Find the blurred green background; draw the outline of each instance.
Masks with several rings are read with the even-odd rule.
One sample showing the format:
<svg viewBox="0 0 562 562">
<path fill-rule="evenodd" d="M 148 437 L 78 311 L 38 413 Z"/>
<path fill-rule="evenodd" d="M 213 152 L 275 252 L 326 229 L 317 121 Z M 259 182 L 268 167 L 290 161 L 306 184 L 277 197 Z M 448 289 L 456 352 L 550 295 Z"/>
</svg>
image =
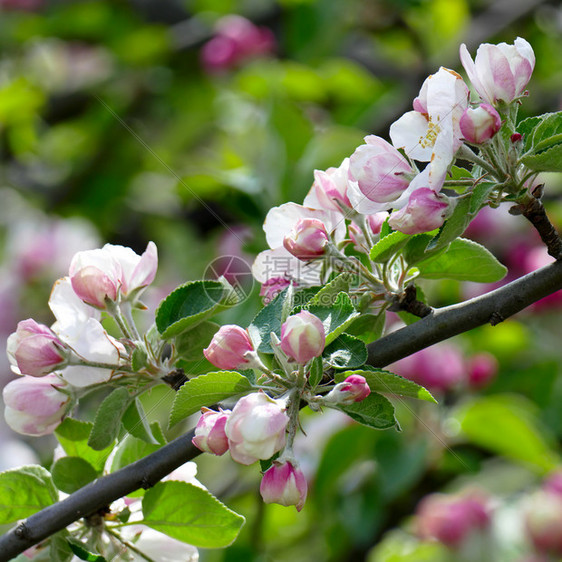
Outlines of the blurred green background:
<svg viewBox="0 0 562 562">
<path fill-rule="evenodd" d="M 268 209 L 288 201 L 301 202 L 312 182 L 314 170 L 338 165 L 371 133 L 387 137 L 388 126 L 410 107 L 425 77 L 442 65 L 461 71 L 457 48 L 465 41 L 473 55 L 479 42 L 512 42 L 518 35 L 529 40 L 538 62 L 520 113 L 523 117 L 562 109 L 562 9 L 558 1 L 410 0 L 92 0 L 78 1 L 0 0 L 0 296 L 2 341 L 23 317 L 51 323 L 46 303 L 53 280 L 64 275 L 73 252 L 107 242 L 129 245 L 140 253 L 152 239 L 161 255 L 157 286 L 149 299 L 152 309 L 166 292 L 185 280 L 200 278 L 215 256 L 240 255 L 248 259 L 266 247 L 261 227 Z M 257 490 L 259 471 L 238 466 L 226 459 L 198 458 L 200 482 L 249 519 L 238 542 L 226 551 L 201 552 L 203 561 L 358 561 L 523 560 L 533 550 L 524 534 L 495 530 L 467 554 L 416 539 L 412 519 L 418 501 L 429 493 L 477 486 L 490 496 L 497 528 L 560 462 L 562 380 L 559 300 L 554 299 L 494 328 L 485 327 L 454 341 L 459 353 L 467 358 L 483 350 L 496 356 L 500 371 L 492 383 L 478 391 L 462 385 L 443 395 L 439 406 L 397 402 L 403 432 L 376 432 L 330 415 L 304 418 L 308 436 L 300 451 L 312 486 L 304 511 L 261 503 Z M 217 69 L 202 54 L 224 15 L 239 14 L 271 32 L 269 46 Z M 533 269 L 529 255 L 538 242 L 520 218 L 502 216 L 475 234 L 518 275 Z M 433 306 L 457 302 L 475 289 L 449 282 L 425 287 Z M 249 299 L 221 319 L 246 325 L 261 306 L 257 286 Z M 548 211 L 554 217 L 561 217 L 559 176 L 545 177 Z M 8 446 L 17 448 L 15 435 L 4 427 L 0 436 Z M 50 456 L 46 445 L 20 454 L 38 454 L 45 463 Z M 5 363 L 1 372 L 4 384 L 12 377 Z M 153 398 L 164 411 L 169 397 Z"/>
</svg>

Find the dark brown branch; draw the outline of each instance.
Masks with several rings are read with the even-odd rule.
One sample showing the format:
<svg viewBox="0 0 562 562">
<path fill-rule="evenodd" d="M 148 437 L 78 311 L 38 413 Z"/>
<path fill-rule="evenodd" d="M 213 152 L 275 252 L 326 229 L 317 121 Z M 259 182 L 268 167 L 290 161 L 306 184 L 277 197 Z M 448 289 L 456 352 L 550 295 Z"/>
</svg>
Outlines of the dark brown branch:
<svg viewBox="0 0 562 562">
<path fill-rule="evenodd" d="M 383 367 L 428 346 L 486 323 L 496 324 L 538 300 L 562 288 L 562 262 L 555 262 L 494 291 L 463 303 L 435 310 L 424 318 L 369 345 L 369 363 L 374 366 Z M 9 560 L 29 547 L 36 544 L 81 518 L 95 513 L 117 499 L 137 489 L 150 487 L 179 466 L 198 455 L 200 451 L 191 444 L 193 430 L 168 444 L 154 453 L 114 473 L 97 480 L 63 500 L 35 514 L 0 538 L 0 562 Z"/>
<path fill-rule="evenodd" d="M 407 286 L 402 294 L 396 296 L 393 303 L 388 309 L 396 312 L 402 310 L 421 318 L 427 316 L 433 312 L 433 308 L 417 299 L 417 292 L 414 283 Z"/>
<path fill-rule="evenodd" d="M 388 335 L 369 345 L 369 356 L 368 363 L 376 367 L 383 367 L 424 348 L 487 323 L 495 325 L 537 301 L 562 288 L 562 262 L 556 262 L 520 278 L 500 288 L 462 303 L 434 310 L 432 314 L 414 323 Z"/>
</svg>

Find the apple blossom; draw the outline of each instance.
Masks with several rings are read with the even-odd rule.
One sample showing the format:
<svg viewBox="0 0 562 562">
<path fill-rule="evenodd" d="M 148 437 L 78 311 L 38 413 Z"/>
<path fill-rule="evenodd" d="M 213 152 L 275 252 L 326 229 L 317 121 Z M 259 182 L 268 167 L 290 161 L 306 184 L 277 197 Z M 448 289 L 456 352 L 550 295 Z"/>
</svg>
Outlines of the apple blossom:
<svg viewBox="0 0 562 562">
<path fill-rule="evenodd" d="M 319 318 L 307 311 L 304 310 L 296 314 L 288 317 L 281 327 L 281 341 L 280 346 L 283 352 L 290 358 L 300 364 L 304 364 L 312 359 L 321 355 L 324 349 L 325 343 L 325 331 L 322 322 Z"/>
<path fill-rule="evenodd" d="M 429 187 L 438 192 L 443 184 L 446 174 L 455 154 L 462 144 L 459 121 L 468 104 L 468 89 L 461 76 L 452 70 L 441 67 L 438 72 L 430 76 L 424 81 L 418 97 L 413 102 L 414 111 L 407 112 L 390 126 L 390 136 L 394 147 L 403 149 L 408 157 L 420 161 L 429 162 L 427 167 Z"/>
<path fill-rule="evenodd" d="M 368 397 L 371 392 L 366 380 L 362 375 L 350 375 L 342 382 L 337 384 L 324 398 L 324 402 L 342 405 L 349 405 L 355 402 L 359 402 Z"/>
<path fill-rule="evenodd" d="M 263 391 L 242 397 L 234 407 L 226 423 L 225 430 L 228 438 L 229 448 L 233 460 L 242 464 L 248 465 L 260 460 L 267 460 L 284 447 L 286 440 L 285 432 L 289 419 L 285 412 L 285 402 L 281 400 L 276 400 L 269 397 Z"/>
<path fill-rule="evenodd" d="M 4 412 L 6 423 L 15 431 L 22 434 L 36 436 L 46 435 L 53 432 L 56 427 L 60 424 L 69 406 L 70 397 L 56 389 L 65 387 L 65 383 L 56 374 L 52 373 L 41 377 L 24 376 L 8 383 L 4 388 L 2 393 L 5 406 Z"/>
<path fill-rule="evenodd" d="M 306 261 L 324 255 L 326 251 L 326 247 L 329 243 L 329 237 L 324 225 L 319 219 L 311 218 L 299 219 L 289 234 L 285 236 L 283 243 L 284 247 L 294 256 L 301 260 Z"/>
<path fill-rule="evenodd" d="M 532 47 L 525 39 L 517 37 L 513 45 L 502 43 L 495 45 L 486 43 L 479 45 L 474 62 L 464 42 L 460 48 L 460 59 L 472 84 L 482 99 L 491 104 L 501 101 L 508 103 L 522 95 L 534 69 L 535 63 L 535 57 Z"/>
<path fill-rule="evenodd" d="M 446 218 L 450 215 L 451 210 L 448 198 L 446 196 L 439 194 L 427 187 L 423 187 L 416 190 L 411 194 L 406 207 L 392 214 L 389 220 L 389 225 L 394 229 L 407 234 L 416 234 L 430 231 L 441 226 Z"/>
<path fill-rule="evenodd" d="M 66 358 L 65 346 L 55 334 L 46 326 L 39 324 L 32 319 L 28 319 L 18 323 L 16 332 L 10 335 L 7 342 L 7 353 L 13 370 L 19 374 L 29 375 L 39 377 L 51 372 L 64 363 Z"/>
<path fill-rule="evenodd" d="M 140 256 L 131 249 L 126 247 L 107 244 L 100 249 L 78 252 L 73 258 L 70 265 L 69 274 L 73 290 L 83 301 L 92 306 L 102 309 L 106 308 L 106 299 L 116 301 L 119 296 L 127 300 L 134 300 L 154 279 L 157 267 L 157 250 L 154 242 L 149 242 L 146 251 Z"/>
<path fill-rule="evenodd" d="M 285 506 L 295 505 L 297 511 L 301 511 L 307 496 L 307 482 L 303 472 L 290 461 L 279 462 L 275 460 L 273 464 L 264 474 L 260 486 L 260 493 L 265 503 L 276 503 Z"/>
<path fill-rule="evenodd" d="M 389 208 L 403 193 L 407 189 L 411 179 L 415 173 L 408 161 L 398 150 L 385 140 L 375 135 L 370 135 L 365 138 L 365 143 L 357 148 L 350 158 L 349 173 L 349 178 L 355 185 L 363 197 L 358 198 L 355 190 L 350 192 L 354 208 L 361 213 L 370 214 Z"/>
<path fill-rule="evenodd" d="M 223 325 L 216 333 L 213 337 L 208 347 L 202 351 L 207 360 L 220 369 L 229 370 L 236 369 L 250 363 L 250 359 L 249 354 L 254 351 L 254 347 L 246 330 L 236 325 Z"/>
<path fill-rule="evenodd" d="M 221 410 L 217 412 L 207 408 L 202 408 L 202 414 L 197 423 L 192 443 L 201 450 L 219 456 L 224 454 L 228 449 L 228 439 L 225 432 L 225 426 L 231 410 Z"/>
<path fill-rule="evenodd" d="M 460 121 L 460 129 L 465 140 L 470 143 L 477 144 L 481 144 L 492 138 L 501 128 L 501 119 L 499 114 L 490 104 L 482 104 L 476 108 L 467 108 L 462 115 Z"/>
<path fill-rule="evenodd" d="M 349 158 L 345 158 L 339 168 L 331 167 L 325 171 L 319 170 L 314 170 L 314 182 L 309 192 L 303 202 L 304 206 L 317 209 L 322 209 L 328 211 L 342 212 L 342 208 L 350 208 L 352 206 L 347 194 L 349 183 L 348 175 L 349 171 Z"/>
</svg>

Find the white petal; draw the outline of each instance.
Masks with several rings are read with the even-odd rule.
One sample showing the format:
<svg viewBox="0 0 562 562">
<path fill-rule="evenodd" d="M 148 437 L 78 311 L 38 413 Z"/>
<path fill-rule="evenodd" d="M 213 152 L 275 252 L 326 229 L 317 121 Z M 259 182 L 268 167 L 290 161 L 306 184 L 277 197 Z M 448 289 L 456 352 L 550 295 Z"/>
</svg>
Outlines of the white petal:
<svg viewBox="0 0 562 562">
<path fill-rule="evenodd" d="M 394 146 L 399 149 L 403 149 L 408 157 L 420 161 L 428 161 L 430 160 L 433 147 L 433 143 L 426 139 L 428 131 L 428 119 L 422 114 L 415 111 L 410 111 L 401 116 L 398 120 L 393 123 L 390 128 L 390 137 Z"/>
</svg>

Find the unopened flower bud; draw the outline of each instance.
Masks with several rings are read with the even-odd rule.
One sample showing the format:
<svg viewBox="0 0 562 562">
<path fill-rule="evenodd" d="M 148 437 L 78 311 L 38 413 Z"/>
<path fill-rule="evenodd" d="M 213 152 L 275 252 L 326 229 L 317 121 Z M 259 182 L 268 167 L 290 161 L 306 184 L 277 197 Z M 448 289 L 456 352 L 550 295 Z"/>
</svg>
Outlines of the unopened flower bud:
<svg viewBox="0 0 562 562">
<path fill-rule="evenodd" d="M 414 190 L 409 198 L 407 205 L 399 211 L 392 214 L 389 220 L 389 225 L 394 229 L 404 233 L 412 235 L 430 231 L 440 227 L 449 215 L 451 211 L 448 200 L 446 197 L 437 193 L 429 188 L 424 187 Z"/>
<path fill-rule="evenodd" d="M 470 143 L 477 144 L 481 144 L 492 138 L 501 128 L 501 119 L 499 114 L 490 104 L 482 104 L 476 108 L 466 108 L 460 119 L 460 129 L 465 140 Z"/>
<path fill-rule="evenodd" d="M 304 218 L 298 220 L 291 232 L 283 239 L 283 244 L 287 251 L 299 259 L 306 261 L 324 255 L 327 246 L 329 242 L 329 237 L 323 222 L 318 219 L 312 218 Z"/>
<path fill-rule="evenodd" d="M 240 399 L 235 406 L 226 423 L 225 429 L 232 458 L 237 462 L 248 465 L 260 460 L 267 460 L 284 447 L 286 438 L 285 433 L 289 419 L 285 412 L 285 403 L 281 400 L 274 400 L 261 391 L 246 396 Z"/>
<path fill-rule="evenodd" d="M 276 462 L 264 473 L 260 487 L 260 493 L 265 503 L 276 503 L 285 506 L 295 505 L 297 512 L 301 510 L 306 499 L 307 493 L 307 482 L 303 472 L 289 461 L 281 462 Z"/>
<path fill-rule="evenodd" d="M 228 440 L 225 430 L 225 426 L 231 410 L 221 410 L 218 412 L 206 408 L 202 408 L 202 414 L 197 423 L 192 443 L 201 450 L 219 456 L 224 454 L 228 449 Z"/>
<path fill-rule="evenodd" d="M 371 392 L 366 380 L 362 375 L 349 375 L 342 383 L 338 383 L 324 398 L 324 402 L 343 405 L 347 405 L 364 400 Z"/>
<path fill-rule="evenodd" d="M 4 413 L 6 422 L 13 430 L 25 435 L 40 436 L 52 433 L 61 422 L 68 408 L 70 397 L 56 389 L 64 387 L 64 382 L 54 374 L 49 374 L 39 378 L 28 376 L 21 377 L 7 384 L 3 390 L 3 399 L 6 407 Z"/>
<path fill-rule="evenodd" d="M 300 364 L 304 364 L 312 359 L 321 355 L 324 349 L 325 343 L 325 333 L 323 325 L 319 318 L 307 311 L 302 311 L 294 315 L 288 317 L 281 327 L 281 341 L 280 346 L 283 352 L 290 358 Z"/>
<path fill-rule="evenodd" d="M 483 352 L 475 355 L 468 360 L 468 378 L 470 386 L 477 389 L 487 386 L 497 374 L 498 370 L 498 362 L 494 356 L 488 353 Z"/>
<path fill-rule="evenodd" d="M 250 364 L 249 354 L 255 350 L 246 330 L 236 325 L 223 325 L 213 337 L 208 347 L 202 351 L 207 360 L 220 369 L 231 370 Z"/>
<path fill-rule="evenodd" d="M 528 500 L 525 512 L 525 523 L 528 534 L 534 546 L 539 552 L 558 558 L 562 553 L 562 499 L 559 495 L 540 490 L 531 496 Z"/>
<path fill-rule="evenodd" d="M 66 347 L 54 333 L 46 326 L 39 324 L 31 319 L 19 322 L 16 332 L 10 335 L 7 342 L 7 353 L 13 370 L 21 374 L 39 377 L 47 374 L 65 362 L 65 355 L 63 351 Z"/>
<path fill-rule="evenodd" d="M 513 145 L 519 142 L 523 139 L 523 135 L 519 133 L 515 133 L 511 135 L 510 139 Z"/>
</svg>

